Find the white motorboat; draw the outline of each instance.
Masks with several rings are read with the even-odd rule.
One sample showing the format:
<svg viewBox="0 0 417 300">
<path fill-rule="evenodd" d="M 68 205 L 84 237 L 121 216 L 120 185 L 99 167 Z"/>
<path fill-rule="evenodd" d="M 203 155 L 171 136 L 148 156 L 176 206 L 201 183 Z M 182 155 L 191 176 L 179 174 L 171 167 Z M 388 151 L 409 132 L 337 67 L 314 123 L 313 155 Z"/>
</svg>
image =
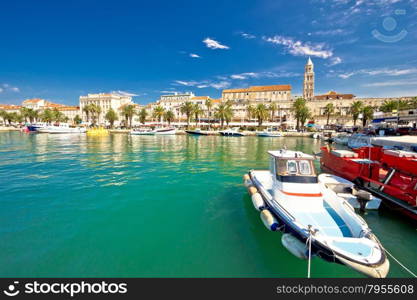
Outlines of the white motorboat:
<svg viewBox="0 0 417 300">
<path fill-rule="evenodd" d="M 349 138 L 350 136 L 346 134 L 341 134 L 337 135 L 337 136 L 333 138 L 333 142 L 337 144 L 343 145 L 347 145 L 348 143 Z"/>
<path fill-rule="evenodd" d="M 311 255 L 315 255 L 327 261 L 343 264 L 370 277 L 386 277 L 389 270 L 389 261 L 381 244 L 366 223 L 346 200 L 337 196 L 333 190 L 320 183 L 313 164 L 314 157 L 300 152 L 285 150 L 269 151 L 270 159 L 270 170 L 253 170 L 244 176 L 245 183 L 252 197 L 252 202 L 256 209 L 260 211 L 261 218 L 265 226 L 270 230 L 284 232 L 282 243 L 290 252 L 300 258 L 306 259 Z"/>
<path fill-rule="evenodd" d="M 372 142 L 374 138 L 375 137 L 359 133 L 355 133 L 350 136 L 347 143 L 348 147 L 353 148 L 370 147 L 372 146 Z"/>
<path fill-rule="evenodd" d="M 239 128 L 236 127 L 236 128 L 229 129 L 221 131 L 218 132 L 223 136 L 244 136 L 246 135 L 242 132 L 239 132 Z"/>
<path fill-rule="evenodd" d="M 132 135 L 154 135 L 154 131 L 149 129 L 134 129 L 129 132 L 131 136 Z"/>
<path fill-rule="evenodd" d="M 38 132 L 45 133 L 55 134 L 80 133 L 84 133 L 86 132 L 86 128 L 82 127 L 72 127 L 68 124 L 64 123 L 62 123 L 58 125 L 53 125 L 42 127 L 37 129 Z"/>
<path fill-rule="evenodd" d="M 258 131 L 257 136 L 262 137 L 281 137 L 284 135 L 281 132 L 272 130 L 272 128 L 269 128 L 261 132 L 259 132 Z"/>
<path fill-rule="evenodd" d="M 156 129 L 153 131 L 155 135 L 175 135 L 176 133 L 176 129 L 174 128 L 158 128 L 160 129 Z"/>
</svg>

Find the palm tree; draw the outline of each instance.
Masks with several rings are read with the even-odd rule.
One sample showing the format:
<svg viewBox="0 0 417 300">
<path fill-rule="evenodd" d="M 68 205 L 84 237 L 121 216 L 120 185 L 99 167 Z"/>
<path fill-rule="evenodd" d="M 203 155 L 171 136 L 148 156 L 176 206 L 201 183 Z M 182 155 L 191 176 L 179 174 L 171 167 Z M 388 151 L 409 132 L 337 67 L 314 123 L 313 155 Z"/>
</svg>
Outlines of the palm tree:
<svg viewBox="0 0 417 300">
<path fill-rule="evenodd" d="M 255 115 L 255 107 L 251 106 L 253 105 L 248 105 L 246 111 L 247 109 L 247 115 L 249 120 L 251 120 Z"/>
<path fill-rule="evenodd" d="M 351 112 L 354 124 L 355 127 L 356 125 L 356 123 L 357 119 L 358 119 L 363 107 L 363 102 L 361 101 L 357 101 L 353 102 L 350 108 L 350 112 Z"/>
<path fill-rule="evenodd" d="M 52 111 L 52 121 L 57 122 L 55 123 L 65 122 L 65 115 L 56 108 L 55 107 Z"/>
<path fill-rule="evenodd" d="M 324 109 L 324 113 L 327 117 L 327 120 L 326 125 L 329 125 L 329 120 L 331 115 L 334 113 L 335 109 L 334 105 L 332 103 L 328 103 L 325 107 Z"/>
<path fill-rule="evenodd" d="M 264 104 L 258 104 L 255 109 L 255 115 L 258 121 L 258 126 L 262 126 L 263 121 L 267 119 L 269 114 L 267 106 Z"/>
<path fill-rule="evenodd" d="M 296 120 L 297 124 L 296 127 L 298 131 L 300 123 L 300 122 L 303 117 L 305 116 L 306 112 L 307 103 L 305 99 L 303 98 L 299 98 L 293 103 L 292 107 Z"/>
<path fill-rule="evenodd" d="M 118 120 L 118 116 L 116 112 L 111 108 L 107 111 L 107 112 L 105 116 L 105 119 L 110 123 L 110 127 L 113 128 L 114 124 L 114 122 Z"/>
<path fill-rule="evenodd" d="M 401 100 L 396 101 L 392 100 L 385 100 L 379 109 L 383 112 L 392 112 L 395 110 L 399 111 L 400 110 L 404 110 L 410 108 L 410 104 L 412 103 L 407 101 Z"/>
<path fill-rule="evenodd" d="M 233 116 L 233 112 L 229 103 L 225 102 L 226 103 L 221 103 L 217 108 L 215 114 L 216 118 L 221 120 L 221 126 L 223 128 L 225 120 L 226 121 L 228 125 Z"/>
<path fill-rule="evenodd" d="M 199 104 L 194 104 L 193 107 L 193 112 L 195 119 L 196 125 L 196 127 L 199 120 L 199 116 L 203 114 L 204 112 L 201 108 Z"/>
<path fill-rule="evenodd" d="M 8 113 L 6 111 L 2 110 L 0 110 L 0 116 L 3 120 L 4 125 L 6 125 L 7 115 Z"/>
<path fill-rule="evenodd" d="M 81 124 L 82 122 L 82 120 L 78 114 L 74 117 L 74 119 L 73 120 L 75 124 Z"/>
<path fill-rule="evenodd" d="M 306 106 L 304 106 L 300 111 L 300 123 L 303 128 L 304 126 L 304 125 L 307 120 L 307 119 L 311 118 L 311 113 L 308 107 Z"/>
<path fill-rule="evenodd" d="M 20 113 L 23 118 L 25 122 L 27 122 L 29 111 L 29 109 L 25 107 L 23 107 L 20 109 Z"/>
<path fill-rule="evenodd" d="M 180 108 L 181 113 L 186 115 L 187 121 L 187 129 L 189 126 L 190 118 L 193 113 L 193 104 L 191 102 L 187 101 L 183 103 Z"/>
<path fill-rule="evenodd" d="M 270 112 L 271 113 L 271 117 L 270 121 L 273 122 L 275 117 L 275 112 L 276 112 L 278 108 L 276 104 L 275 103 L 271 103 L 268 108 L 268 109 Z"/>
<path fill-rule="evenodd" d="M 161 106 L 159 105 L 155 107 L 153 111 L 153 117 L 157 119 L 159 123 L 160 121 L 161 123 L 163 116 L 164 118 L 165 110 L 162 106 Z"/>
<path fill-rule="evenodd" d="M 148 114 L 145 108 L 142 108 L 138 114 L 139 118 L 139 121 L 143 124 L 145 124 L 146 120 Z"/>
<path fill-rule="evenodd" d="M 207 100 L 206 98 L 205 105 L 207 109 L 207 116 L 208 122 L 210 125 L 211 127 L 211 124 L 210 119 L 211 119 L 210 115 L 211 109 L 213 105 L 213 102 L 211 98 L 208 98 Z"/>
<path fill-rule="evenodd" d="M 82 113 L 83 111 L 86 115 L 86 122 L 89 123 L 89 117 L 91 109 L 89 108 L 91 108 L 89 104 L 88 104 L 84 106 L 82 110 Z"/>
<path fill-rule="evenodd" d="M 368 120 L 372 120 L 373 118 L 373 116 L 374 110 L 372 106 L 365 106 L 362 111 L 362 119 L 363 127 L 365 127 L 367 123 Z"/>
<path fill-rule="evenodd" d="M 94 124 L 95 126 L 98 119 L 101 112 L 101 107 L 95 104 L 90 104 L 89 107 L 90 105 L 89 111 L 92 117 L 93 122 L 93 126 Z"/>
<path fill-rule="evenodd" d="M 170 110 L 168 111 L 166 111 L 164 115 L 165 120 L 168 122 L 168 126 L 170 126 L 171 122 L 173 121 L 175 116 L 174 117 L 174 113 Z"/>
<path fill-rule="evenodd" d="M 135 106 L 130 104 L 126 105 L 125 105 L 120 108 L 122 116 L 123 114 L 125 118 L 125 126 L 128 127 L 132 127 L 132 119 L 133 117 L 136 113 Z"/>
<path fill-rule="evenodd" d="M 53 112 L 49 109 L 45 109 L 41 114 L 40 117 L 42 121 L 48 124 L 49 124 L 53 121 L 54 117 L 54 116 Z"/>
</svg>

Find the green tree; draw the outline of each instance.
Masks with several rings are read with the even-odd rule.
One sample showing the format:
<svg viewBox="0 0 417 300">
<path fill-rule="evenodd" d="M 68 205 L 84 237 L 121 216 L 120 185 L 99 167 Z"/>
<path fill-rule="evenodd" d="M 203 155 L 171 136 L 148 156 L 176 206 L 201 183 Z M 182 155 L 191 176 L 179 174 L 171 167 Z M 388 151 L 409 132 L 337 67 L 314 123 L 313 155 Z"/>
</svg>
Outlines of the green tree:
<svg viewBox="0 0 417 300">
<path fill-rule="evenodd" d="M 90 106 L 89 110 L 92 120 L 93 126 L 95 126 L 99 117 L 99 116 L 101 112 L 101 107 L 95 104 L 91 104 L 88 106 Z"/>
<path fill-rule="evenodd" d="M 331 115 L 334 113 L 335 109 L 334 105 L 332 103 L 328 103 L 325 107 L 324 109 L 324 113 L 326 116 L 327 120 L 326 125 L 329 125 L 329 120 Z"/>
<path fill-rule="evenodd" d="M 55 107 L 52 111 L 52 121 L 57 122 L 55 123 L 65 122 L 65 118 L 66 116 L 56 108 Z"/>
<path fill-rule="evenodd" d="M 54 116 L 53 112 L 49 109 L 46 109 L 41 113 L 40 118 L 41 120 L 46 123 L 49 124 L 53 121 L 54 117 Z"/>
<path fill-rule="evenodd" d="M 363 106 L 363 102 L 361 101 L 357 101 L 353 102 L 350 108 L 350 112 L 352 115 L 353 120 L 354 124 L 355 127 L 356 125 L 357 119 L 358 119 L 361 112 L 362 112 Z"/>
<path fill-rule="evenodd" d="M 129 105 L 125 105 L 120 108 L 121 112 L 125 119 L 125 126 L 131 128 L 132 126 L 132 119 L 136 112 L 135 106 L 131 104 L 127 104 Z"/>
<path fill-rule="evenodd" d="M 365 106 L 362 111 L 362 123 L 363 127 L 365 127 L 367 123 L 368 120 L 372 120 L 373 118 L 373 116 L 374 110 L 372 106 Z"/>
<path fill-rule="evenodd" d="M 114 122 L 118 120 L 118 116 L 116 112 L 111 108 L 107 111 L 107 112 L 105 116 L 105 119 L 110 123 L 110 127 L 113 128 L 114 124 Z"/>
<path fill-rule="evenodd" d="M 267 106 L 264 104 L 258 104 L 255 109 L 255 115 L 258 121 L 258 126 L 262 126 L 263 121 L 267 119 L 269 114 L 269 112 Z"/>
<path fill-rule="evenodd" d="M 226 121 L 228 125 L 233 116 L 233 112 L 230 103 L 226 102 L 225 103 L 221 103 L 217 108 L 215 113 L 215 117 L 220 120 L 221 124 L 221 128 L 222 126 L 223 128 L 225 120 Z"/>
<path fill-rule="evenodd" d="M 299 98 L 295 100 L 292 106 L 292 110 L 293 110 L 296 121 L 296 127 L 298 131 L 300 127 L 300 122 L 303 117 L 305 117 L 307 110 L 306 111 L 307 104 L 306 100 L 303 98 Z"/>
<path fill-rule="evenodd" d="M 7 117 L 8 113 L 4 110 L 0 110 L 0 116 L 3 120 L 4 125 L 6 125 Z"/>
<path fill-rule="evenodd" d="M 205 105 L 207 109 L 207 116 L 208 122 L 210 125 L 211 127 L 211 110 L 213 106 L 213 100 L 210 98 L 208 98 L 207 100 L 206 98 Z"/>
<path fill-rule="evenodd" d="M 82 110 L 82 112 L 84 112 L 86 116 L 86 120 L 88 124 L 90 120 L 89 121 L 90 117 L 89 119 L 90 116 L 91 106 L 88 104 L 84 106 Z"/>
<path fill-rule="evenodd" d="M 255 115 L 255 109 L 256 111 L 255 107 L 249 104 L 247 107 L 247 115 L 249 120 L 251 120 Z"/>
<path fill-rule="evenodd" d="M 142 108 L 138 114 L 139 118 L 139 121 L 143 124 L 145 124 L 146 120 L 148 114 L 145 108 Z"/>
<path fill-rule="evenodd" d="M 173 121 L 175 116 L 174 117 L 174 113 L 170 110 L 169 110 L 165 112 L 164 117 L 167 122 L 168 122 L 168 126 L 170 126 L 171 122 Z"/>
<path fill-rule="evenodd" d="M 199 104 L 194 104 L 193 107 L 193 112 L 196 124 L 196 126 L 199 120 L 199 118 L 204 112 L 200 106 Z"/>
<path fill-rule="evenodd" d="M 161 123 L 163 116 L 164 118 L 165 110 L 162 106 L 161 106 L 159 105 L 155 107 L 153 111 L 153 117 L 157 119 L 159 123 L 160 121 Z"/>
<path fill-rule="evenodd" d="M 275 114 L 278 108 L 276 104 L 277 103 L 272 103 L 268 106 L 268 110 L 269 110 L 271 114 L 270 119 L 271 122 L 273 122 L 275 117 Z"/>
<path fill-rule="evenodd" d="M 300 123 L 303 128 L 305 124 L 307 120 L 307 119 L 311 118 L 311 112 L 307 106 L 304 106 L 300 111 Z"/>
<path fill-rule="evenodd" d="M 74 117 L 74 120 L 73 120 L 75 124 L 81 124 L 82 122 L 82 120 L 78 114 Z"/>
<path fill-rule="evenodd" d="M 411 105 L 410 106 L 410 102 L 402 100 L 385 100 L 381 106 L 380 106 L 379 110 L 386 113 L 388 112 L 392 112 L 395 110 L 399 111 L 402 110 L 408 109 Z"/>
<path fill-rule="evenodd" d="M 193 113 L 194 109 L 193 104 L 191 102 L 187 101 L 183 103 L 180 108 L 181 113 L 186 115 L 187 123 L 187 129 L 189 126 L 190 119 Z"/>
</svg>

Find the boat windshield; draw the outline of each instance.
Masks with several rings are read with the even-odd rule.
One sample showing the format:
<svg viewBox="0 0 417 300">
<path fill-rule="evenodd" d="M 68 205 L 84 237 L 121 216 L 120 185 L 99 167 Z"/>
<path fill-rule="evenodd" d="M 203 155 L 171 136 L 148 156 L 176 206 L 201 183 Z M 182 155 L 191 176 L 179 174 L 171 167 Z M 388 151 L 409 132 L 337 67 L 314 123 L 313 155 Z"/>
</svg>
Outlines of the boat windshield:
<svg viewBox="0 0 417 300">
<path fill-rule="evenodd" d="M 276 159 L 276 175 L 280 178 L 278 179 L 282 181 L 293 182 L 316 182 L 317 178 L 312 160 L 304 159 Z"/>
</svg>

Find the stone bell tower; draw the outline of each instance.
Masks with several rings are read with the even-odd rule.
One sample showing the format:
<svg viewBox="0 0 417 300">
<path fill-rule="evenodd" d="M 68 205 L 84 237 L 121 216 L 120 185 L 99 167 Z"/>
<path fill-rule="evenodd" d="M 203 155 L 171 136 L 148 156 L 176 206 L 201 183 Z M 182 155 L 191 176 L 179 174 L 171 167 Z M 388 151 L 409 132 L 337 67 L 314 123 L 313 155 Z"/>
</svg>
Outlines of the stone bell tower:
<svg viewBox="0 0 417 300">
<path fill-rule="evenodd" d="M 307 100 L 312 100 L 314 97 L 314 66 L 309 56 L 306 66 L 305 64 L 305 68 L 303 86 L 303 98 Z"/>
</svg>

